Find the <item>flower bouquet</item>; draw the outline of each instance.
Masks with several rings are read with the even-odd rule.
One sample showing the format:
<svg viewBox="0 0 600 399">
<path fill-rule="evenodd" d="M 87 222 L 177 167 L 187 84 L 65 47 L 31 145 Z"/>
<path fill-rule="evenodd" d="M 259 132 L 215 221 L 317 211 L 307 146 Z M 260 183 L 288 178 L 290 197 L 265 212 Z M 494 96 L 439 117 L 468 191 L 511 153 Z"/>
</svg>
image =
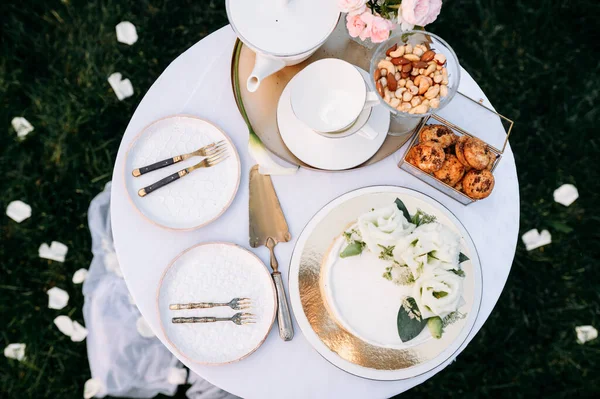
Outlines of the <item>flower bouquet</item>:
<svg viewBox="0 0 600 399">
<path fill-rule="evenodd" d="M 442 0 L 338 0 L 338 4 L 341 11 L 347 13 L 346 20 L 346 26 L 351 37 L 359 39 L 364 42 L 380 43 L 388 39 L 391 31 L 397 27 L 404 31 L 427 25 L 435 21 L 441 10 Z"/>
</svg>

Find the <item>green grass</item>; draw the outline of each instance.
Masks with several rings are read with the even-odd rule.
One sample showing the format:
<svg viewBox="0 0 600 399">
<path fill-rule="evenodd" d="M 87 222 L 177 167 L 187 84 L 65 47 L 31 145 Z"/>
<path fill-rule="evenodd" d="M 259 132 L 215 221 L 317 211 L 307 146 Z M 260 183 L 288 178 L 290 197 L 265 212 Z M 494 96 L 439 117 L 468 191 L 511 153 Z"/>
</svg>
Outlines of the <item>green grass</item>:
<svg viewBox="0 0 600 399">
<path fill-rule="evenodd" d="M 84 381 L 90 377 L 84 343 L 73 343 L 51 324 L 58 312 L 47 309 L 46 289 L 57 285 L 67 290 L 72 297 L 64 313 L 81 322 L 82 287 L 71 283 L 72 272 L 89 264 L 91 257 L 86 212 L 90 201 L 109 180 L 121 136 L 135 108 L 151 84 L 174 58 L 205 36 L 227 22 L 222 1 L 54 1 L 10 0 L 0 3 L 0 122 L 4 132 L 0 144 L 0 209 L 17 198 L 33 206 L 33 216 L 21 224 L 0 217 L 0 348 L 11 342 L 27 342 L 27 362 L 21 363 L 0 357 L 0 398 L 80 398 Z M 600 327 L 600 238 L 597 207 L 600 202 L 597 125 L 600 87 L 598 49 L 600 4 L 594 0 L 563 2 L 546 0 L 480 1 L 446 0 L 439 20 L 429 28 L 453 45 L 463 65 L 481 85 L 499 112 L 516 121 L 511 141 L 519 172 L 521 203 L 521 234 L 531 228 L 549 228 L 554 242 L 545 248 L 527 253 L 520 242 L 509 281 L 490 319 L 455 364 L 404 396 L 410 397 L 523 397 L 543 394 L 548 397 L 594 396 L 600 395 L 600 340 L 583 345 L 576 344 L 574 327 L 583 323 Z M 117 70 L 133 82 L 136 95 L 119 103 L 105 78 Z M 66 243 L 70 249 L 65 264 L 38 259 L 38 245 L 55 240 Z M 552 191 L 563 183 L 575 183 L 581 197 L 568 209 L 552 201 Z M 116 42 L 114 26 L 123 19 L 136 24 L 140 40 L 133 47 Z M 21 143 L 9 124 L 14 116 L 25 116 L 36 129 Z"/>
</svg>

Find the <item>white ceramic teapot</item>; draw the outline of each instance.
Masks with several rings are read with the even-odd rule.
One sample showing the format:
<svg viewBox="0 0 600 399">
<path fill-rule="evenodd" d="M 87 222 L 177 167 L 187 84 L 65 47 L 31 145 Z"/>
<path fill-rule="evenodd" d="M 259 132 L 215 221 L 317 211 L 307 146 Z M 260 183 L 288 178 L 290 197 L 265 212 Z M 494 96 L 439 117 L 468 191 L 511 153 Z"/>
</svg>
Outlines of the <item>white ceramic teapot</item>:
<svg viewBox="0 0 600 399">
<path fill-rule="evenodd" d="M 333 31 L 338 22 L 340 13 L 336 0 L 226 0 L 226 6 L 229 22 L 241 41 L 256 53 L 256 59 L 254 67 L 247 81 L 247 87 L 250 92 L 256 91 L 263 79 L 289 65 L 295 65 L 310 57 L 326 40 Z"/>
</svg>

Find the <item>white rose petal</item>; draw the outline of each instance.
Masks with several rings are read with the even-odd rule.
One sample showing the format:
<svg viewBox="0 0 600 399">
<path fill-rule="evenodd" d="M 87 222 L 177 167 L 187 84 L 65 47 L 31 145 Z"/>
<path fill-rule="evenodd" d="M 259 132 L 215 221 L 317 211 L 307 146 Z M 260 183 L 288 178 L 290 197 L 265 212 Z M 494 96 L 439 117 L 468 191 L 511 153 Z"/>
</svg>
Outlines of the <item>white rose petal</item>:
<svg viewBox="0 0 600 399">
<path fill-rule="evenodd" d="M 179 368 L 171 367 L 169 370 L 167 379 L 170 384 L 175 385 L 182 385 L 186 383 L 187 375 L 187 370 L 184 368 Z"/>
<path fill-rule="evenodd" d="M 579 196 L 577 188 L 571 184 L 564 184 L 557 189 L 553 192 L 554 201 L 561 204 L 565 206 L 570 206 Z"/>
<path fill-rule="evenodd" d="M 6 358 L 17 359 L 15 360 L 22 361 L 25 357 L 26 344 L 22 343 L 10 343 L 4 350 L 4 354 Z"/>
<path fill-rule="evenodd" d="M 596 339 L 598 336 L 598 332 L 593 326 L 589 325 L 584 325 L 586 326 L 579 326 L 575 327 L 576 332 L 577 336 L 577 341 L 579 344 L 583 344 L 586 342 Z"/>
<path fill-rule="evenodd" d="M 118 259 L 115 252 L 110 252 L 106 253 L 104 258 L 105 264 L 105 266 L 107 270 L 112 272 L 118 276 L 123 278 L 123 275 L 120 267 L 118 261 Z"/>
<path fill-rule="evenodd" d="M 74 273 L 72 278 L 72 282 L 75 284 L 80 284 L 84 282 L 88 274 L 88 270 L 83 268 L 81 268 Z"/>
<path fill-rule="evenodd" d="M 103 389 L 103 385 L 101 381 L 97 379 L 93 378 L 88 380 L 87 380 L 84 385 L 84 390 L 83 395 L 84 399 L 90 399 L 99 393 Z"/>
<path fill-rule="evenodd" d="M 135 301 L 132 295 L 129 292 L 128 296 L 128 300 L 131 305 L 135 305 Z"/>
<path fill-rule="evenodd" d="M 69 296 L 67 292 L 57 287 L 53 287 L 47 291 L 49 299 L 48 306 L 50 309 L 58 309 L 58 310 L 62 309 L 67 305 L 69 300 Z"/>
<path fill-rule="evenodd" d="M 149 338 L 156 336 L 146 321 L 141 315 L 136 322 L 136 327 L 138 332 L 142 337 Z"/>
<path fill-rule="evenodd" d="M 395 245 L 400 238 L 409 234 L 416 227 L 408 221 L 407 221 L 400 210 L 394 205 L 388 207 L 377 209 L 362 215 L 358 219 L 358 227 L 362 238 L 370 251 L 376 254 L 380 253 L 382 249 L 380 246 L 388 246 Z"/>
<path fill-rule="evenodd" d="M 552 242 L 551 235 L 547 230 L 543 230 L 540 235 L 537 229 L 533 229 L 522 235 L 522 240 L 525 245 L 527 250 L 530 251 L 537 248 L 550 244 Z"/>
<path fill-rule="evenodd" d="M 116 25 L 115 30 L 116 28 L 116 34 L 118 42 L 124 43 L 130 45 L 134 44 L 138 39 L 136 28 L 131 22 L 127 21 L 123 21 Z"/>
<path fill-rule="evenodd" d="M 73 322 L 69 317 L 64 315 L 59 315 L 61 316 L 57 316 L 54 320 L 54 323 L 61 332 L 66 335 L 70 337 L 73 335 L 74 329 Z"/>
<path fill-rule="evenodd" d="M 13 201 L 9 203 L 6 210 L 6 214 L 12 219 L 18 223 L 20 223 L 24 220 L 30 217 L 32 213 L 32 209 L 31 206 L 19 200 Z"/>
<path fill-rule="evenodd" d="M 133 95 L 134 91 L 131 83 L 129 79 L 122 79 L 122 73 L 115 72 L 109 76 L 108 81 L 113 90 L 120 101 Z"/>
<path fill-rule="evenodd" d="M 88 334 L 88 330 L 76 321 L 72 321 L 73 327 L 73 332 L 71 336 L 71 340 L 74 342 L 80 342 L 84 340 L 87 336 Z"/>
<path fill-rule="evenodd" d="M 39 257 L 56 261 L 63 262 L 65 261 L 65 258 L 68 251 L 68 247 L 66 245 L 56 241 L 52 241 L 50 246 L 44 243 L 38 248 Z"/>
<path fill-rule="evenodd" d="M 30 132 L 34 130 L 34 128 L 27 119 L 26 119 L 22 117 L 16 117 L 12 119 L 11 123 L 14 129 L 17 133 L 17 137 L 20 139 L 24 139 Z"/>
<path fill-rule="evenodd" d="M 435 316 L 444 317 L 450 313 L 455 311 L 461 306 L 461 301 L 463 278 L 450 271 L 440 268 L 426 271 L 414 284 L 412 295 L 418 306 L 423 318 L 427 318 Z M 445 296 L 436 297 L 433 293 L 442 293 L 446 293 Z"/>
</svg>

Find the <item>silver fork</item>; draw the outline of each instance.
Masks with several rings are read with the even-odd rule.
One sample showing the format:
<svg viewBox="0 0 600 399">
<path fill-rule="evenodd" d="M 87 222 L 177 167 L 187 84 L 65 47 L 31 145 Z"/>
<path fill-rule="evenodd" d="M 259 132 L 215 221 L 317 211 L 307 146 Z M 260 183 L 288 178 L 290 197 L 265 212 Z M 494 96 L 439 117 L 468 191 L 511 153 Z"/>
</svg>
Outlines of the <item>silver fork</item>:
<svg viewBox="0 0 600 399">
<path fill-rule="evenodd" d="M 186 154 L 178 155 L 174 157 L 159 161 L 150 165 L 149 165 L 132 170 L 132 174 L 134 177 L 138 177 L 149 172 L 160 169 L 165 167 L 188 159 L 194 156 L 210 156 L 221 150 L 225 148 L 227 144 L 224 139 L 220 141 L 212 143 L 192 152 Z"/>
<path fill-rule="evenodd" d="M 150 185 L 139 190 L 137 195 L 143 197 L 150 193 L 171 183 L 176 180 L 185 176 L 197 169 L 212 167 L 223 161 L 229 157 L 229 153 L 225 147 L 217 152 L 194 165 L 176 172 Z"/>
<path fill-rule="evenodd" d="M 199 309 L 203 309 L 217 307 L 223 307 L 228 306 L 232 309 L 237 310 L 242 310 L 247 309 L 251 307 L 251 300 L 248 298 L 235 298 L 230 301 L 231 302 L 225 303 L 200 302 L 198 303 L 174 304 L 170 304 L 168 309 L 172 310 Z"/>
<path fill-rule="evenodd" d="M 225 317 L 224 318 L 220 317 L 176 317 L 172 318 L 172 323 L 178 324 L 187 323 L 207 323 L 223 321 L 231 321 L 237 325 L 254 324 L 256 320 L 254 315 L 250 313 L 242 313 L 240 312 L 229 318 Z"/>
</svg>

